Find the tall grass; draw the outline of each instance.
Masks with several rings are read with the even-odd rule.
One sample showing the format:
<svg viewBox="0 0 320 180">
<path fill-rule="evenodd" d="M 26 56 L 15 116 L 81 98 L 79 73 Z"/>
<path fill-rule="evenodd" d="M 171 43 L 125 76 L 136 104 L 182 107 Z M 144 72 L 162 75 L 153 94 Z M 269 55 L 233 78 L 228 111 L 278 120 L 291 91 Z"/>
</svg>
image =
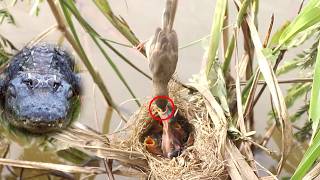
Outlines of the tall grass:
<svg viewBox="0 0 320 180">
<path fill-rule="evenodd" d="M 282 26 L 273 31 L 273 16 L 270 23 L 269 28 L 266 34 L 261 34 L 258 27 L 259 8 L 259 0 L 217 0 L 215 5 L 210 35 L 209 47 L 205 60 L 206 64 L 203 70 L 211 93 L 219 102 L 229 123 L 228 140 L 226 153 L 232 159 L 232 165 L 227 167 L 231 179 L 250 178 L 256 179 L 260 178 L 254 172 L 260 164 L 254 161 L 255 148 L 261 149 L 272 157 L 276 156 L 265 146 L 275 129 L 279 129 L 282 134 L 281 141 L 281 152 L 277 153 L 278 166 L 275 171 L 265 169 L 271 177 L 281 177 L 282 168 L 288 163 L 288 158 L 291 154 L 291 147 L 295 138 L 291 127 L 299 126 L 295 123 L 303 121 L 302 115 L 308 112 L 311 123 L 307 123 L 305 127 L 299 128 L 298 133 L 303 134 L 308 138 L 307 134 L 312 133 L 311 137 L 309 137 L 310 143 L 298 167 L 292 175 L 292 179 L 301 179 L 308 173 L 317 172 L 318 165 L 314 166 L 320 154 L 320 134 L 319 130 L 320 116 L 319 110 L 320 72 L 320 27 L 320 2 L 316 0 L 309 0 L 290 23 L 283 22 Z M 75 1 L 71 0 L 61 0 L 57 1 L 47 0 L 58 25 L 57 28 L 63 33 L 83 62 L 109 105 L 124 119 L 100 74 L 95 69 L 87 55 L 74 24 L 76 21 L 90 37 L 106 61 L 111 67 L 118 78 L 139 106 L 141 106 L 130 84 L 126 79 L 122 70 L 117 66 L 112 57 L 107 53 L 106 48 L 110 50 L 123 61 L 143 76 L 152 79 L 148 74 L 140 69 L 124 54 L 117 50 L 115 44 L 131 48 L 138 45 L 140 41 L 124 19 L 115 15 L 112 10 L 112 5 L 106 0 L 94 0 L 93 3 L 106 18 L 117 31 L 129 41 L 130 45 L 112 41 L 110 37 L 105 37 L 87 22 L 79 10 Z M 259 119 L 259 115 L 253 114 L 257 102 L 262 101 L 261 94 L 267 90 L 271 95 L 271 105 L 273 109 L 274 126 L 266 132 L 256 132 L 264 136 L 261 144 L 254 136 L 255 132 L 254 124 L 268 119 Z M 0 60 L 4 62 L 8 60 L 12 54 L 7 49 L 16 49 L 11 42 L 0 34 Z M 315 73 L 305 77 L 295 77 L 290 80 L 279 81 L 279 76 L 294 70 L 298 71 L 302 68 L 310 68 Z M 296 51 L 295 47 L 301 46 L 308 40 L 315 41 L 309 49 L 299 52 L 296 58 L 288 61 L 285 57 L 286 53 Z M 305 96 L 311 91 L 311 95 L 306 104 L 302 106 L 300 110 L 290 115 L 288 111 L 297 101 L 298 97 Z M 0 22 L 14 23 L 14 17 L 5 9 L 0 9 Z M 285 82 L 293 84 L 286 94 L 281 89 L 279 84 Z M 38 12 L 40 1 L 35 1 L 32 12 Z M 235 22 L 229 22 L 229 13 L 237 14 Z M 241 31 L 245 40 L 243 45 L 239 44 Z M 236 6 L 236 12 L 230 12 L 232 5 Z M 236 64 L 235 68 L 230 68 L 230 64 Z M 263 84 L 258 93 L 259 84 Z M 305 79 L 313 80 L 312 84 Z M 12 165 L 18 165 L 11 162 L 6 162 Z M 141 54 L 145 55 L 145 51 L 141 50 Z M 312 132 L 307 129 L 311 125 Z M 262 40 L 261 35 L 267 37 Z M 78 171 L 85 171 L 85 169 L 78 169 Z M 100 172 L 100 168 L 93 170 Z M 55 168 L 62 170 L 60 166 Z"/>
</svg>

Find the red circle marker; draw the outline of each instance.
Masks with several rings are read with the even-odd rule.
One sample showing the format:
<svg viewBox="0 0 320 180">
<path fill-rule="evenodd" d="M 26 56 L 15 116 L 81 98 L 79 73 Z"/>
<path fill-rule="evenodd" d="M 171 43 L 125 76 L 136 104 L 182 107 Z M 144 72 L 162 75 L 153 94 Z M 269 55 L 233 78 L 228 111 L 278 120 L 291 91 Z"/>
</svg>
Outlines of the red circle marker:
<svg viewBox="0 0 320 180">
<path fill-rule="evenodd" d="M 152 118 L 153 119 L 158 121 L 162 121 L 170 119 L 172 116 L 173 118 L 174 112 L 175 114 L 174 104 L 173 100 L 167 96 L 157 96 L 155 97 L 150 101 L 148 109 L 149 113 Z M 156 100 L 159 99 L 165 99 L 169 101 L 171 105 L 172 109 L 172 111 L 169 116 L 163 119 L 161 117 L 157 117 L 156 115 L 152 113 L 151 108 L 152 103 Z"/>
</svg>

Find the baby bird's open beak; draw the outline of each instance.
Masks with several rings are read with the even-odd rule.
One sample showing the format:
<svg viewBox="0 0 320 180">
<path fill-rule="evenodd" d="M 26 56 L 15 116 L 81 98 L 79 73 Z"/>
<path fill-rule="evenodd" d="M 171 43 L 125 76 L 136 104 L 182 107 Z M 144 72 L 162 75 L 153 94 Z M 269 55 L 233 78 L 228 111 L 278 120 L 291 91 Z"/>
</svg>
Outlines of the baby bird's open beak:
<svg viewBox="0 0 320 180">
<path fill-rule="evenodd" d="M 146 137 L 146 138 L 144 142 L 144 144 L 148 152 L 149 151 L 151 153 L 158 155 L 161 155 L 162 153 L 156 142 L 154 138 L 150 136 Z"/>
</svg>

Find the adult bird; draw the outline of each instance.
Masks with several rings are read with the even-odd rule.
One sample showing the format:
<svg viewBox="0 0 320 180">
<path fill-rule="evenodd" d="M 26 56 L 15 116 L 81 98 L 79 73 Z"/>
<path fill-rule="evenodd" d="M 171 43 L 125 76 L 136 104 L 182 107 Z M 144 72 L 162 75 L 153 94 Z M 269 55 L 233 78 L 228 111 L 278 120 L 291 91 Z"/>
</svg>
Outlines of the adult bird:
<svg viewBox="0 0 320 180">
<path fill-rule="evenodd" d="M 155 33 L 153 37 L 147 42 L 146 47 L 146 51 L 149 62 L 149 67 L 153 77 L 153 96 L 168 96 L 168 83 L 175 71 L 178 59 L 178 38 L 173 26 L 178 0 L 166 0 L 166 5 L 165 10 L 163 14 L 162 24 L 162 28 L 157 28 Z M 162 147 L 163 155 L 170 158 L 176 156 L 180 153 L 182 147 L 182 143 L 177 136 L 174 129 L 171 124 L 173 119 L 168 120 L 164 120 L 163 122 Z M 164 116 L 170 114 L 171 108 L 167 106 L 168 103 L 166 99 L 160 98 L 155 102 L 158 107 L 162 110 Z"/>
</svg>

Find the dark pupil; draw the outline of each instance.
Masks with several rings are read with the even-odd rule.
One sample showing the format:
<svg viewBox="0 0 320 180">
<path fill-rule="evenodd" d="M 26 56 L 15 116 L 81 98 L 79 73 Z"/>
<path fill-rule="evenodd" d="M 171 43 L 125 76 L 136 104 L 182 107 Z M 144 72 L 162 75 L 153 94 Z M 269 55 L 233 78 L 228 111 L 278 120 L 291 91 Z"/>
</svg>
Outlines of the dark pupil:
<svg viewBox="0 0 320 180">
<path fill-rule="evenodd" d="M 57 90 L 59 88 L 60 84 L 59 82 L 54 82 L 53 85 L 54 90 Z"/>
<path fill-rule="evenodd" d="M 24 80 L 24 82 L 28 87 L 33 88 L 34 86 L 34 82 L 30 79 L 26 79 L 28 80 Z"/>
</svg>

